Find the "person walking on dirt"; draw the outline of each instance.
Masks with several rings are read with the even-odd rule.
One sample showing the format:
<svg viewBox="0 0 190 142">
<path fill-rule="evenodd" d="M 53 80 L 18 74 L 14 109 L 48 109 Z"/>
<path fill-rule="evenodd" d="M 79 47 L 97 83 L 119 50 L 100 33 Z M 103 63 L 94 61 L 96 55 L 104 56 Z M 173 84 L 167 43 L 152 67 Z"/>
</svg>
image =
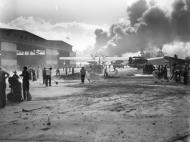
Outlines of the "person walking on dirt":
<svg viewBox="0 0 190 142">
<path fill-rule="evenodd" d="M 85 77 L 86 73 L 86 71 L 84 67 L 82 67 L 80 71 L 81 77 L 81 83 L 84 84 Z"/>
<path fill-rule="evenodd" d="M 46 68 L 43 68 L 42 72 L 43 84 L 47 83 L 46 82 Z"/>
<path fill-rule="evenodd" d="M 38 80 L 39 78 L 40 67 L 38 66 L 36 70 L 36 76 Z"/>
<path fill-rule="evenodd" d="M 29 73 L 26 66 L 23 68 L 22 74 L 19 76 L 23 77 L 23 94 L 24 100 L 30 100 L 29 85 Z"/>
<path fill-rule="evenodd" d="M 51 72 L 52 68 L 48 68 L 50 69 L 46 69 L 46 88 L 48 85 L 51 86 Z"/>
<path fill-rule="evenodd" d="M 105 79 L 108 78 L 107 65 L 104 69 L 104 77 Z"/>
<path fill-rule="evenodd" d="M 3 70 L 0 66 L 0 108 L 1 108 L 5 107 L 6 103 L 6 78 L 10 77 L 9 76 L 9 73 L 8 73 L 4 71 Z"/>
</svg>

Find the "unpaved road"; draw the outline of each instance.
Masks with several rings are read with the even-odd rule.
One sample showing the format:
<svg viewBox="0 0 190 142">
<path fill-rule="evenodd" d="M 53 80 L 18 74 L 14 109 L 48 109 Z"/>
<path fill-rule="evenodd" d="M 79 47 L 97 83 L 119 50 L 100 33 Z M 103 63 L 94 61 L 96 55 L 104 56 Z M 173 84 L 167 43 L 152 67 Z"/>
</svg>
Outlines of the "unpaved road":
<svg viewBox="0 0 190 142">
<path fill-rule="evenodd" d="M 33 97 L 33 101 L 27 102 L 23 102 L 19 104 L 8 104 L 5 109 L 0 109 L 0 142 L 41 141 L 79 142 L 171 142 L 179 140 L 186 142 L 190 141 L 188 137 L 190 132 L 189 127 L 190 121 L 189 117 L 190 103 L 190 86 L 185 86 L 182 84 L 169 83 L 165 82 L 155 84 L 151 77 L 127 77 L 125 78 L 115 78 L 104 80 L 105 79 L 99 80 L 94 83 L 81 85 L 79 81 L 73 81 L 61 83 L 54 85 L 50 88 L 43 87 L 41 84 L 32 84 L 31 93 Z"/>
</svg>

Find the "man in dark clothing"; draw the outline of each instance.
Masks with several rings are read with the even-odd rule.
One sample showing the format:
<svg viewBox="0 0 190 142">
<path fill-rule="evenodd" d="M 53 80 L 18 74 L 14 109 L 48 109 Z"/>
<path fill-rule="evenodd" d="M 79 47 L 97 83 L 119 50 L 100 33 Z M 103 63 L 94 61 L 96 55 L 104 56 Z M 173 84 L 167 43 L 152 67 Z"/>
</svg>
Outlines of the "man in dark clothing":
<svg viewBox="0 0 190 142">
<path fill-rule="evenodd" d="M 0 108 L 1 108 L 5 107 L 6 103 L 6 78 L 9 77 L 9 73 L 6 72 L 2 70 L 1 66 L 0 69 Z"/>
<path fill-rule="evenodd" d="M 51 74 L 52 68 L 48 68 L 50 69 L 46 69 L 46 88 L 48 85 L 51 86 Z"/>
<path fill-rule="evenodd" d="M 38 80 L 39 78 L 39 74 L 40 68 L 39 65 L 36 69 L 36 76 Z"/>
<path fill-rule="evenodd" d="M 27 68 L 26 65 L 23 69 L 22 73 L 23 74 L 19 75 L 23 77 L 23 94 L 24 100 L 29 100 L 29 95 L 30 97 L 29 90 L 29 71 L 28 73 Z"/>
<path fill-rule="evenodd" d="M 47 83 L 46 82 L 46 68 L 43 68 L 42 73 L 43 80 L 43 84 Z"/>
<path fill-rule="evenodd" d="M 81 83 L 84 84 L 85 77 L 86 73 L 86 71 L 83 66 L 81 70 L 80 69 L 81 77 Z"/>
</svg>

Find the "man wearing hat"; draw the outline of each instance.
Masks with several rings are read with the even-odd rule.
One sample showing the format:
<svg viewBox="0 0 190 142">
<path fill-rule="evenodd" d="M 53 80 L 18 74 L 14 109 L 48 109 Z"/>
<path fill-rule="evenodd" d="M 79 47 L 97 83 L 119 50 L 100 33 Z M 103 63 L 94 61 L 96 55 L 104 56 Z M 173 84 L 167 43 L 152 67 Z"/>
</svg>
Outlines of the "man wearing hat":
<svg viewBox="0 0 190 142">
<path fill-rule="evenodd" d="M 0 108 L 1 108 L 5 107 L 6 103 L 6 78 L 10 77 L 9 76 L 9 73 L 8 73 L 2 69 L 1 65 L 0 67 Z"/>
</svg>

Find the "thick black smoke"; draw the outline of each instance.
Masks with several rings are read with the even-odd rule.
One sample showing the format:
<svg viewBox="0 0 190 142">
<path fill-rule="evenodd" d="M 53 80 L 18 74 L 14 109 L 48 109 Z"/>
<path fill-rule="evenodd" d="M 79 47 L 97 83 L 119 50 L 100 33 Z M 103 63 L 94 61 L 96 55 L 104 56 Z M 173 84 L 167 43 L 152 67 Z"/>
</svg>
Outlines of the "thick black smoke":
<svg viewBox="0 0 190 142">
<path fill-rule="evenodd" d="M 96 49 L 104 47 L 102 51 L 101 49 L 102 54 L 113 56 L 114 55 L 121 55 L 127 52 L 136 52 L 142 49 L 153 47 L 162 48 L 163 45 L 171 43 L 175 41 L 179 41 L 188 42 L 190 39 L 190 0 L 178 0 L 174 2 L 171 13 L 167 12 L 155 5 L 150 5 L 144 0 L 139 0 L 130 7 L 127 8 L 128 20 L 129 18 L 130 22 L 124 23 L 113 24 L 110 28 L 109 34 L 99 29 L 95 30 L 96 38 Z"/>
<path fill-rule="evenodd" d="M 132 26 L 134 26 L 134 24 L 138 22 L 139 18 L 141 18 L 143 14 L 148 8 L 147 2 L 144 0 L 140 0 L 138 1 L 132 5 L 133 6 L 127 8 L 127 11 L 129 18 L 130 21 Z"/>
<path fill-rule="evenodd" d="M 178 0 L 174 3 L 173 7 L 173 11 L 171 17 L 172 29 L 174 30 L 174 34 L 176 35 L 175 39 L 176 38 L 181 41 L 185 41 L 185 42 L 190 40 L 190 0 L 182 1 L 183 0 Z"/>
<path fill-rule="evenodd" d="M 153 46 L 155 46 L 159 47 L 166 43 L 170 42 L 172 39 L 172 30 L 170 24 L 169 17 L 167 17 L 165 12 L 164 12 L 158 7 L 151 7 L 146 11 L 144 12 L 139 24 L 138 25 L 138 29 L 136 34 L 140 36 L 140 38 L 144 39 L 144 41 Z"/>
</svg>

